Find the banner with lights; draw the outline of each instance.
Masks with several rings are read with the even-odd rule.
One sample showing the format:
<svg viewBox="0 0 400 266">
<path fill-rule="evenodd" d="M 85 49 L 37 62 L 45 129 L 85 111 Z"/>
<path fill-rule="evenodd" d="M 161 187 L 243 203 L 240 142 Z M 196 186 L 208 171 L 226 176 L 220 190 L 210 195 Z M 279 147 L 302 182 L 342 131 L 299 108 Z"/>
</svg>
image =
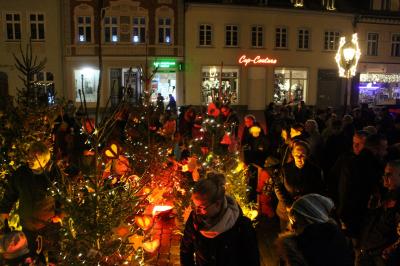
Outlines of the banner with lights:
<svg viewBox="0 0 400 266">
<path fill-rule="evenodd" d="M 275 59 L 267 57 L 262 57 L 258 55 L 252 58 L 245 55 L 243 55 L 238 59 L 239 64 L 244 64 L 246 67 L 248 64 L 257 65 L 264 65 L 275 64 L 277 63 L 277 59 Z"/>
</svg>

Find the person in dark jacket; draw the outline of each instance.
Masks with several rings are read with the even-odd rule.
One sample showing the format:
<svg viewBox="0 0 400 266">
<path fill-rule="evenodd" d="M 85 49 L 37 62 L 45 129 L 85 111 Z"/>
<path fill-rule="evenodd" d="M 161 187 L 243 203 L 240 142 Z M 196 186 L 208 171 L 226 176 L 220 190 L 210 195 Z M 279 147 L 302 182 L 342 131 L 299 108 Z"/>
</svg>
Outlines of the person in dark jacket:
<svg viewBox="0 0 400 266">
<path fill-rule="evenodd" d="M 330 216 L 330 213 L 334 206 L 332 200 L 318 194 L 308 194 L 296 200 L 291 207 L 289 213 L 291 232 L 280 235 L 277 241 L 279 256 L 289 266 L 297 265 L 318 266 L 350 266 L 354 265 L 354 261 L 351 249 L 348 245 L 345 237 L 338 226 Z"/>
<path fill-rule="evenodd" d="M 393 265 L 400 265 L 400 241 L 398 229 L 400 222 L 400 160 L 395 160 L 387 162 L 383 178 L 383 183 L 387 191 L 376 195 L 371 195 L 369 202 L 369 206 L 368 212 L 363 222 L 357 255 L 357 265 L 364 266 Z"/>
<path fill-rule="evenodd" d="M 278 199 L 277 214 L 280 219 L 281 229 L 282 231 L 286 230 L 288 222 L 288 215 L 287 211 L 296 199 L 306 194 L 313 193 L 323 194 L 325 192 L 325 188 L 322 170 L 308 159 L 309 151 L 309 147 L 307 143 L 303 141 L 294 141 L 292 151 L 293 161 L 284 165 L 282 171 L 281 180 L 275 184 L 275 193 Z"/>
<path fill-rule="evenodd" d="M 48 252 L 49 262 L 56 262 L 59 251 L 58 233 L 61 210 L 60 205 L 50 193 L 50 189 L 52 185 L 60 175 L 58 167 L 50 161 L 50 151 L 44 143 L 40 142 L 34 142 L 29 148 L 27 161 L 29 163 L 18 168 L 8 181 L 4 196 L 0 203 L 0 216 L 3 222 L 7 219 L 15 203 L 19 200 L 19 205 L 17 211 L 24 234 L 27 236 L 29 249 L 32 254 L 37 250 L 36 244 L 38 236 L 42 236 L 42 241 L 43 251 Z"/>
<path fill-rule="evenodd" d="M 255 231 L 249 219 L 243 215 L 241 210 L 236 201 L 225 194 L 225 178 L 223 174 L 209 173 L 206 178 L 201 180 L 194 186 L 192 198 L 193 204 L 193 210 L 186 223 L 183 237 L 181 241 L 180 252 L 180 260 L 182 266 L 227 266 L 260 266 L 258 245 Z"/>
</svg>

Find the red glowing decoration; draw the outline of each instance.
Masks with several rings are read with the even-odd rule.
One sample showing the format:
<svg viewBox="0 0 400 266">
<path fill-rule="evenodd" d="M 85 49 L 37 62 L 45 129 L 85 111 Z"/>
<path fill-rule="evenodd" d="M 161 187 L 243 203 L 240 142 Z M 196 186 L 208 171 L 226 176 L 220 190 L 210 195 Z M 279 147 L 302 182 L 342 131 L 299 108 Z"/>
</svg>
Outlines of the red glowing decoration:
<svg viewBox="0 0 400 266">
<path fill-rule="evenodd" d="M 275 59 L 267 57 L 262 58 L 262 57 L 258 55 L 253 58 L 250 58 L 245 55 L 243 55 L 238 59 L 239 64 L 243 64 L 246 66 L 251 63 L 251 64 L 256 65 L 262 65 L 275 64 L 277 63 L 277 59 Z"/>
<path fill-rule="evenodd" d="M 136 224 L 142 229 L 146 231 L 146 230 L 150 229 L 153 223 L 153 221 L 152 217 L 145 215 L 143 216 L 136 216 L 135 219 Z"/>
</svg>

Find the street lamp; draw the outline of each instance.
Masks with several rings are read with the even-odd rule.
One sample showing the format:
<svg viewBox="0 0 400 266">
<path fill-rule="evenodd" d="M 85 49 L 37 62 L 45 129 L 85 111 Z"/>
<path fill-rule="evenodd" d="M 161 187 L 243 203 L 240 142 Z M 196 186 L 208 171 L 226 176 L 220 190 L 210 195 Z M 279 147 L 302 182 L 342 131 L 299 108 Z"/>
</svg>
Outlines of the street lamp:
<svg viewBox="0 0 400 266">
<path fill-rule="evenodd" d="M 350 103 L 351 78 L 355 75 L 359 59 L 360 59 L 361 53 L 358 43 L 357 33 L 354 33 L 351 40 L 346 42 L 346 38 L 341 36 L 338 50 L 336 54 L 335 59 L 337 63 L 339 71 L 339 76 L 345 78 L 346 78 L 346 87 L 344 101 L 344 111 L 347 112 L 347 107 Z"/>
</svg>

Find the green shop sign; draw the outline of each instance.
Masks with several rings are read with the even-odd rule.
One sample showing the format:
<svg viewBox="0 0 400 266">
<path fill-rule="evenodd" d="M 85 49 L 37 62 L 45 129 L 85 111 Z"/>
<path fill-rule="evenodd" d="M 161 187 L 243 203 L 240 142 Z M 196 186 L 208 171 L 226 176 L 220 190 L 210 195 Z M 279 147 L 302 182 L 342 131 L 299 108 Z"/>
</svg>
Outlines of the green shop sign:
<svg viewBox="0 0 400 266">
<path fill-rule="evenodd" d="M 176 66 L 176 62 L 174 61 L 157 61 L 153 62 L 153 65 L 158 68 L 175 68 Z"/>
</svg>

